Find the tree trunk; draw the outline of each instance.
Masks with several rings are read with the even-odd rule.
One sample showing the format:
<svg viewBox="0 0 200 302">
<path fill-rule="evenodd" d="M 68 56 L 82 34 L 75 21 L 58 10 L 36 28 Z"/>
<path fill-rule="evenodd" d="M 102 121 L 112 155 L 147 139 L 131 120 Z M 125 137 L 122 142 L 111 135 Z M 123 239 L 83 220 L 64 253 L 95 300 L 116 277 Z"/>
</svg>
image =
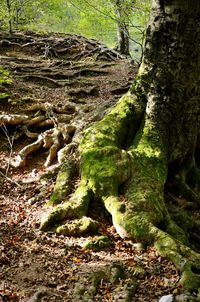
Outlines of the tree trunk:
<svg viewBox="0 0 200 302">
<path fill-rule="evenodd" d="M 41 229 L 46 230 L 55 225 L 62 223 L 56 230 L 57 233 L 68 234 L 69 226 L 63 223 L 66 219 L 81 218 L 89 214 L 89 204 L 93 199 L 102 200 L 107 210 L 112 216 L 113 224 L 120 236 L 154 245 L 162 255 L 167 256 L 180 270 L 182 277 L 180 281 L 184 289 L 192 291 L 198 289 L 200 285 L 200 255 L 190 248 L 191 238 L 189 231 L 196 232 L 199 239 L 200 224 L 180 208 L 172 214 L 164 198 L 164 189 L 169 190 L 172 195 L 177 194 L 173 201 L 183 202 L 187 205 L 200 206 L 199 192 L 199 171 L 196 164 L 195 152 L 199 126 L 199 84 L 200 46 L 199 42 L 200 30 L 200 3 L 196 1 L 177 0 L 165 1 L 153 0 L 151 16 L 146 35 L 146 43 L 143 63 L 129 93 L 123 97 L 111 112 L 101 121 L 95 124 L 85 131 L 84 137 L 80 146 L 81 164 L 81 180 L 79 186 L 70 199 L 66 201 L 60 206 L 55 207 L 51 214 L 42 221 Z"/>
<path fill-rule="evenodd" d="M 199 4 L 195 1 L 191 1 L 190 5 L 185 1 L 171 1 L 171 4 L 162 5 L 162 1 L 154 1 L 154 5 L 152 9 L 151 20 L 147 30 L 146 47 L 144 62 L 143 66 L 145 77 L 145 83 L 140 83 L 144 87 L 148 102 L 147 107 L 148 110 L 147 114 L 148 118 L 152 120 L 159 132 L 167 153 L 168 163 L 177 161 L 181 166 L 184 160 L 189 161 L 193 156 L 197 138 L 197 131 L 199 124 L 199 57 L 199 52 L 200 48 L 199 41 L 199 11 Z"/>
<path fill-rule="evenodd" d="M 117 43 L 116 50 L 120 53 L 128 56 L 130 55 L 129 44 L 129 33 L 128 26 L 127 24 L 128 20 L 126 20 L 128 16 L 126 10 L 126 5 L 123 0 L 117 0 L 115 4 L 115 11 L 117 19 Z"/>
<path fill-rule="evenodd" d="M 129 33 L 126 24 L 125 24 L 119 20 L 117 23 L 117 40 L 118 38 L 116 50 L 121 54 L 126 55 L 130 55 L 129 46 Z"/>
<path fill-rule="evenodd" d="M 8 19 L 9 29 L 9 33 L 12 34 L 12 23 L 11 8 L 11 4 L 10 0 L 6 0 L 7 8 L 8 12 L 8 16 L 9 20 Z"/>
<path fill-rule="evenodd" d="M 187 185 L 188 177 L 193 182 L 196 177 L 194 185 L 199 182 L 199 174 L 196 167 L 195 154 L 199 125 L 199 113 L 200 108 L 199 101 L 199 52 L 200 48 L 199 41 L 199 28 L 200 24 L 199 15 L 200 10 L 199 4 L 193 1 L 188 5 L 187 1 L 171 1 L 171 4 L 166 4 L 162 1 L 155 1 L 152 10 L 151 19 L 147 30 L 146 47 L 143 65 L 142 77 L 140 82 L 141 88 L 144 92 L 147 100 L 146 117 L 146 123 L 154 127 L 158 139 L 157 144 L 161 147 L 169 168 L 169 177 L 173 180 L 172 184 L 177 193 L 183 197 L 199 203 L 199 197 L 193 193 Z"/>
</svg>

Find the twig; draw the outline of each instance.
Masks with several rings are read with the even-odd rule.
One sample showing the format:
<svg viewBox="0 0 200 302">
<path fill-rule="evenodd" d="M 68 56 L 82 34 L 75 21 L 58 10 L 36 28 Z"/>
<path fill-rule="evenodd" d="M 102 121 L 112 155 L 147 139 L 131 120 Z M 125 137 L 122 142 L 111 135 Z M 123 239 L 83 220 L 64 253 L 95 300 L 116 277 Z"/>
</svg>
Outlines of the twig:
<svg viewBox="0 0 200 302">
<path fill-rule="evenodd" d="M 6 137 L 9 144 L 10 150 L 7 162 L 7 165 L 5 173 L 5 177 L 7 178 L 9 177 L 7 177 L 10 166 L 11 159 L 13 151 L 13 146 L 14 138 L 14 134 L 10 139 L 8 132 L 7 128 L 6 128 L 5 124 L 2 124 L 1 127 Z"/>
<path fill-rule="evenodd" d="M 1 175 L 10 182 L 15 184 L 16 186 L 21 187 L 21 185 L 9 177 L 5 175 L 2 171 L 0 171 L 0 175 Z"/>
</svg>

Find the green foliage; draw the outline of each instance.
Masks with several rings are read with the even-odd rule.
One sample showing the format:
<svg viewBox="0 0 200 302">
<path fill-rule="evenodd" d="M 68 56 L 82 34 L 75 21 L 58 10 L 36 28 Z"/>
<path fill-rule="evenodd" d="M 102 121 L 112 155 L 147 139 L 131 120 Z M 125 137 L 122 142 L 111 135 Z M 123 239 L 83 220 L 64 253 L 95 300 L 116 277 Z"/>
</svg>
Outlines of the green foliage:
<svg viewBox="0 0 200 302">
<path fill-rule="evenodd" d="M 72 16 L 75 18 L 70 20 L 70 31 L 76 33 L 81 34 L 91 38 L 95 38 L 102 41 L 111 47 L 115 47 L 117 43 L 117 24 L 119 21 L 125 23 L 129 30 L 131 45 L 132 50 L 137 49 L 135 50 L 140 53 L 136 56 L 139 60 L 141 53 L 141 48 L 143 43 L 144 37 L 144 30 L 146 26 L 147 21 L 149 17 L 150 7 L 150 1 L 148 0 L 140 1 L 142 0 L 122 0 L 118 1 L 114 0 L 95 0 L 91 1 L 87 0 L 70 0 L 68 6 Z M 120 12 L 120 17 L 117 9 L 117 5 Z"/>
<path fill-rule="evenodd" d="M 12 81 L 11 77 L 8 71 L 2 68 L 4 67 L 0 66 L 0 100 L 4 99 L 10 96 L 10 94 L 5 91 L 5 86 L 9 85 L 13 82 Z"/>
<path fill-rule="evenodd" d="M 8 93 L 1 93 L 0 91 L 0 100 L 4 99 L 10 96 L 9 95 Z"/>
<path fill-rule="evenodd" d="M 0 0 L 0 29 L 7 29 L 11 30 L 9 31 L 26 29 L 31 27 L 31 24 L 37 24 L 42 16 L 45 14 L 46 8 L 45 10 L 46 2 L 47 1 L 41 0 L 34 0 L 36 1 L 28 0 Z"/>
<path fill-rule="evenodd" d="M 0 85 L 5 84 L 7 84 L 8 85 L 12 83 L 12 82 L 9 72 L 6 70 L 1 66 L 0 67 Z"/>
</svg>

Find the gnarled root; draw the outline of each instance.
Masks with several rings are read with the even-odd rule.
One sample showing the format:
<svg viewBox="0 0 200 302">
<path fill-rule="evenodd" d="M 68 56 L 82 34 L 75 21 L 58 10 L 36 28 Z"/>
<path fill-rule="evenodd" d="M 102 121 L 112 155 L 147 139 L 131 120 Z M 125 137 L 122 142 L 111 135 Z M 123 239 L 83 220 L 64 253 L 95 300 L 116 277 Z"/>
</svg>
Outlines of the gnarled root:
<svg viewBox="0 0 200 302">
<path fill-rule="evenodd" d="M 58 176 L 55 188 L 59 188 L 56 193 L 57 199 L 55 202 L 55 190 L 51 199 L 54 204 L 63 202 L 63 204 L 54 208 L 52 212 L 44 219 L 41 225 L 41 229 L 46 230 L 57 224 L 63 224 L 63 221 L 72 218 L 80 218 L 87 215 L 89 204 L 93 199 L 102 200 L 107 200 L 111 195 L 116 200 L 115 204 L 121 208 L 121 202 L 117 202 L 119 186 L 127 180 L 130 176 L 130 162 L 130 157 L 128 153 L 119 147 L 124 141 L 124 137 L 132 122 L 136 132 L 136 130 L 143 111 L 143 104 L 139 105 L 135 102 L 135 98 L 129 95 L 123 97 L 113 110 L 101 121 L 95 124 L 86 131 L 80 147 L 81 157 L 81 180 L 78 187 L 70 199 L 66 201 L 66 192 L 61 180 Z M 70 170 L 65 170 L 65 174 L 69 180 Z M 133 123 L 133 116 L 135 117 L 135 121 Z"/>
<path fill-rule="evenodd" d="M 69 228 L 68 219 L 73 219 L 72 225 L 77 224 L 77 218 L 80 224 L 89 213 L 89 206 L 93 199 L 102 201 L 107 211 L 111 214 L 114 227 L 122 238 L 128 237 L 135 241 L 141 241 L 155 246 L 160 253 L 172 261 L 180 271 L 181 275 L 180 283 L 186 290 L 195 291 L 200 287 L 199 271 L 200 267 L 200 255 L 192 250 L 189 246 L 187 234 L 187 229 L 182 229 L 173 219 L 169 213 L 164 201 L 164 188 L 167 177 L 168 169 L 164 145 L 157 132 L 157 128 L 146 118 L 135 138 L 132 145 L 127 151 L 123 149 L 124 141 L 124 136 L 128 131 L 131 122 L 133 125 L 133 135 L 137 130 L 137 126 L 141 119 L 143 112 L 143 107 L 138 105 L 135 99 L 130 95 L 123 98 L 111 112 L 101 121 L 95 124 L 86 131 L 80 147 L 81 161 L 81 182 L 72 197 L 67 200 L 61 196 L 61 205 L 55 207 L 52 211 L 41 223 L 41 229 L 47 231 L 53 227 L 59 233 L 74 234 L 78 235 L 81 230 L 74 226 L 72 232 Z M 124 197 L 119 197 L 119 190 L 123 186 Z M 133 115 L 136 119 L 136 123 L 133 122 Z"/>
<path fill-rule="evenodd" d="M 57 176 L 56 184 L 55 184 L 53 193 L 50 198 L 49 205 L 55 205 L 60 203 L 71 193 L 72 189 L 72 179 L 78 174 L 76 162 L 72 157 L 68 157 L 68 159 L 64 161 L 60 168 L 60 169 Z"/>
<path fill-rule="evenodd" d="M 38 139 L 33 143 L 28 145 L 21 150 L 18 154 L 15 162 L 12 162 L 12 165 L 17 168 L 21 167 L 26 165 L 26 163 L 28 155 L 33 153 L 37 151 L 42 147 L 50 149 L 49 150 L 49 154 L 44 165 L 46 167 L 50 166 L 56 156 L 61 144 L 61 138 L 60 140 L 61 135 L 60 131 L 56 128 L 54 128 L 46 131 L 38 136 Z"/>
<path fill-rule="evenodd" d="M 14 140 L 18 139 L 25 134 L 29 138 L 35 141 L 27 145 L 23 148 L 19 152 L 15 160 L 11 160 L 11 165 L 16 168 L 26 166 L 27 159 L 29 155 L 37 151 L 42 148 L 49 149 L 49 153 L 46 160 L 44 164 L 45 167 L 49 167 L 54 161 L 57 156 L 58 152 L 60 151 L 58 158 L 59 165 L 65 160 L 64 155 L 66 156 L 66 150 L 72 150 L 72 145 L 71 141 L 74 134 L 76 130 L 76 127 L 70 124 L 66 125 L 66 112 L 69 113 L 69 108 L 60 109 L 56 111 L 56 108 L 53 108 L 50 104 L 47 103 L 43 104 L 38 104 L 27 110 L 30 112 L 38 111 L 32 116 L 26 115 L 12 115 L 0 114 L 0 124 L 11 127 L 16 126 L 14 134 Z M 50 127 L 50 129 L 46 130 L 39 134 L 38 135 L 37 130 L 44 127 Z M 74 108 L 70 108 L 70 114 L 74 112 Z M 62 115 L 60 116 L 55 115 L 55 111 Z M 67 116 L 67 122 L 68 120 L 68 114 Z M 34 129 L 34 132 L 31 130 Z M 70 143 L 71 145 L 67 145 Z"/>
<path fill-rule="evenodd" d="M 61 205 L 55 207 L 51 213 L 44 217 L 41 223 L 40 229 L 44 231 L 47 231 L 53 228 L 59 231 L 60 227 L 63 223 L 65 221 L 69 219 L 75 219 L 79 218 L 81 219 L 82 217 L 87 215 L 88 206 L 91 198 L 91 190 L 88 189 L 87 184 L 82 181 L 78 188 L 73 195 L 72 198 L 65 202 Z"/>
<path fill-rule="evenodd" d="M 179 270 L 181 274 L 181 277 L 179 283 L 183 288 L 184 290 L 193 292 L 194 291 L 198 291 L 200 288 L 200 254 L 196 253 L 192 249 L 185 245 L 181 242 L 175 239 L 168 234 L 154 227 L 152 227 L 150 231 L 154 238 L 154 245 L 162 255 L 166 257 L 172 261 Z"/>
<path fill-rule="evenodd" d="M 82 217 L 87 215 L 90 202 L 94 199 L 105 198 L 108 204 L 107 198 L 111 191 L 116 201 L 115 200 L 115 205 L 120 208 L 122 207 L 121 202 L 117 202 L 117 193 L 120 180 L 125 181 L 130 176 L 125 167 L 129 166 L 129 156 L 125 152 L 113 147 L 112 147 L 101 150 L 94 150 L 92 154 L 86 154 L 89 156 L 88 160 L 81 164 L 86 167 L 83 170 L 82 179 L 78 187 L 70 199 L 66 201 L 61 199 L 60 202 L 63 201 L 63 204 L 55 207 L 51 213 L 41 222 L 41 230 L 47 230 L 56 225 L 56 232 L 60 232 L 59 224 L 63 224 L 65 220 L 70 219 L 82 218 Z M 59 198 L 63 198 L 63 191 L 62 184 L 58 176 L 55 189 L 59 187 L 56 195 L 58 198 L 55 202 L 55 190 L 51 198 L 54 202 L 54 203 L 59 202 Z M 95 180 L 96 172 L 98 176 L 98 181 Z M 83 175 L 87 174 L 90 173 L 90 178 Z M 68 174 L 71 171 L 64 171 Z M 99 162 L 100 157 L 102 159 L 100 163 Z"/>
</svg>

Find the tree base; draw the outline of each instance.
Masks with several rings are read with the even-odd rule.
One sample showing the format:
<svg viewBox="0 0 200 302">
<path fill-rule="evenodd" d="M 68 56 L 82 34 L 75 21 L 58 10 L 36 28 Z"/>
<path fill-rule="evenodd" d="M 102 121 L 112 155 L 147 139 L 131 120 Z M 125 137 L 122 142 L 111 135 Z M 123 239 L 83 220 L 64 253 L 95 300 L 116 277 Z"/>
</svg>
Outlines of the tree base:
<svg viewBox="0 0 200 302">
<path fill-rule="evenodd" d="M 159 141 L 154 138 L 159 136 L 157 136 L 154 128 L 146 121 L 142 123 L 142 127 L 138 133 L 131 146 L 126 150 L 122 149 L 124 135 L 129 127 L 130 123 L 136 122 L 131 126 L 136 129 L 143 112 L 143 106 L 139 107 L 134 96 L 128 95 L 123 97 L 113 110 L 101 121 L 95 124 L 90 128 L 86 130 L 80 147 L 81 161 L 81 180 L 79 185 L 75 192 L 69 200 L 61 199 L 62 205 L 56 206 L 48 217 L 41 223 L 41 229 L 46 230 L 58 224 L 64 225 L 66 219 L 79 219 L 79 224 L 84 217 L 90 214 L 89 208 L 92 200 L 98 200 L 104 204 L 105 208 L 111 215 L 113 224 L 119 235 L 123 238 L 127 238 L 155 246 L 160 254 L 170 259 L 180 271 L 181 275 L 180 284 L 187 291 L 198 291 L 200 286 L 199 270 L 200 268 L 200 256 L 190 248 L 187 235 L 188 229 L 183 229 L 174 221 L 167 208 L 164 201 L 164 189 L 167 176 L 167 166 L 165 156 Z M 123 189 L 124 194 L 119 197 L 119 191 Z M 56 227 L 56 232 L 65 227 Z M 81 235 L 82 233 L 78 231 L 75 235 Z"/>
</svg>

